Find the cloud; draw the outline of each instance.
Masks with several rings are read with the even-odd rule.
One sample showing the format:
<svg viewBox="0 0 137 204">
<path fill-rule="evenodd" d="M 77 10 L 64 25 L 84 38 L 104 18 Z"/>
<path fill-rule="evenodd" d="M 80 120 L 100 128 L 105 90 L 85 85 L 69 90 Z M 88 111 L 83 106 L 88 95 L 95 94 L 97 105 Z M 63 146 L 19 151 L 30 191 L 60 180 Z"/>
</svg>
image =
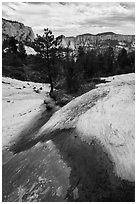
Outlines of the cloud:
<svg viewBox="0 0 137 204">
<path fill-rule="evenodd" d="M 21 2 L 6 2 L 2 4 L 3 10 L 3 17 L 11 20 L 15 20 L 23 23 L 27 25 L 31 26 L 35 33 L 42 34 L 44 28 L 48 27 L 54 32 L 55 36 L 62 34 L 68 36 L 76 35 L 84 33 L 94 33 L 92 34 L 108 31 L 119 32 L 125 34 L 134 34 L 135 20 L 135 4 L 128 2 L 114 2 L 116 3 L 108 2 L 107 3 L 99 2 L 95 3 L 91 2 L 70 2 L 72 3 L 66 2 Z"/>
</svg>

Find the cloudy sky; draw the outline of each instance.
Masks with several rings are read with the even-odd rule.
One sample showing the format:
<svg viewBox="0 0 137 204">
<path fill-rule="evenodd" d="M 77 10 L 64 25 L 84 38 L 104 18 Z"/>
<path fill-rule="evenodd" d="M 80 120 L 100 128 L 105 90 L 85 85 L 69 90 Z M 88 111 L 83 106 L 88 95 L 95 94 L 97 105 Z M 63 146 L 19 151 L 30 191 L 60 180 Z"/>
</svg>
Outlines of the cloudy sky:
<svg viewBox="0 0 137 204">
<path fill-rule="evenodd" d="M 43 29 L 48 27 L 52 30 L 54 35 L 57 36 L 62 34 L 66 36 L 75 36 L 79 34 L 88 33 L 96 34 L 102 32 L 112 31 L 116 33 L 127 34 L 135 34 L 135 3 L 125 2 L 106 2 L 108 3 L 100 2 L 95 3 L 91 2 L 73 2 L 69 3 L 65 2 L 57 3 L 59 2 L 51 2 L 47 3 L 43 2 L 3 2 L 2 7 L 2 17 L 6 19 L 19 21 L 33 28 L 34 33 L 41 34 L 43 33 Z"/>
</svg>

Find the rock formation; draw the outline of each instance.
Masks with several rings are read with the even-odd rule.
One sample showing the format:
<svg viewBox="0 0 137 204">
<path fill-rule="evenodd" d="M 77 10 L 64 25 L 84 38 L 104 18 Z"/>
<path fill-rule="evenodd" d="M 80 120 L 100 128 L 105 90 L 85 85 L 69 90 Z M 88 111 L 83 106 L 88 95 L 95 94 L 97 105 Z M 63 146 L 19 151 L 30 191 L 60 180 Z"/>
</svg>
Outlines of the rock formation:
<svg viewBox="0 0 137 204">
<path fill-rule="evenodd" d="M 17 21 L 12 21 L 4 19 L 2 19 L 2 40 L 6 39 L 8 35 L 8 37 L 9 37 L 13 36 L 14 37 L 19 41 L 28 42 L 32 42 L 34 40 L 35 36 L 33 31 L 31 27 L 26 26 L 22 23 L 16 22 Z"/>
<path fill-rule="evenodd" d="M 124 35 L 116 34 L 112 32 L 105 32 L 107 33 L 102 33 L 95 35 L 91 34 L 87 34 L 79 35 L 75 37 L 68 37 L 62 36 L 62 38 L 61 45 L 66 48 L 67 47 L 68 47 L 73 50 L 77 50 L 79 46 L 81 46 L 85 48 L 87 50 L 89 49 L 100 48 L 98 49 L 103 48 L 109 46 L 116 47 L 117 49 L 123 47 L 127 48 L 128 49 L 134 50 L 135 42 L 135 36 L 133 35 Z"/>
<path fill-rule="evenodd" d="M 53 114 L 48 121 L 46 120 L 47 112 L 41 114 L 41 118 L 36 116 L 24 129 L 12 143 L 7 144 L 8 149 L 3 149 L 3 201 L 13 202 L 22 201 L 28 202 L 32 201 L 39 202 L 59 202 L 64 201 L 95 202 L 114 202 L 119 201 L 130 202 L 135 200 L 135 120 L 135 74 L 127 74 L 125 75 L 120 75 L 107 78 L 108 83 L 99 84 L 97 88 L 78 97 L 73 100 L 65 106 Z M 43 119 L 46 121 L 42 127 Z M 8 84 L 3 85 L 8 87 Z"/>
<path fill-rule="evenodd" d="M 128 51 L 133 51 L 135 48 L 135 36 L 133 35 L 126 35 L 116 34 L 112 32 L 106 32 L 104 33 L 100 33 L 96 35 L 90 34 L 85 34 L 79 35 L 75 37 L 66 37 L 62 35 L 61 38 L 61 43 L 60 45 L 65 48 L 69 48 L 73 50 L 77 51 L 79 46 L 81 46 L 85 48 L 85 50 L 93 49 L 97 49 L 101 51 L 102 50 L 107 48 L 105 47 L 112 46 L 117 51 L 124 47 Z M 24 24 L 14 21 L 3 19 L 2 20 L 2 37 L 3 41 L 8 35 L 9 37 L 14 36 L 18 41 L 31 42 L 34 40 L 35 36 L 31 27 L 25 26 Z"/>
</svg>

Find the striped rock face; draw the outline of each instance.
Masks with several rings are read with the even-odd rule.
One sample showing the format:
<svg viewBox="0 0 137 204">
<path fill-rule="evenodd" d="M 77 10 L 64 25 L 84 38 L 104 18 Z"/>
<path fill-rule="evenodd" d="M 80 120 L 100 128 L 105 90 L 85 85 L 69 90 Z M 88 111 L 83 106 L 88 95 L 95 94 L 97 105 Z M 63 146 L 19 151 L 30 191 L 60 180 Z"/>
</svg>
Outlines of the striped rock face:
<svg viewBox="0 0 137 204">
<path fill-rule="evenodd" d="M 85 34 L 79 35 L 75 37 L 68 37 L 62 36 L 62 42 L 61 40 L 62 47 L 66 48 L 68 47 L 73 50 L 77 51 L 80 46 L 83 47 L 84 47 L 85 51 L 92 49 L 102 50 L 102 51 L 110 46 L 113 47 L 114 51 L 117 52 L 122 48 L 124 48 L 128 51 L 133 51 L 135 48 L 135 35 L 126 35 L 116 34 L 112 32 L 108 32 L 104 33 L 101 33 L 96 35 L 90 34 Z"/>
</svg>

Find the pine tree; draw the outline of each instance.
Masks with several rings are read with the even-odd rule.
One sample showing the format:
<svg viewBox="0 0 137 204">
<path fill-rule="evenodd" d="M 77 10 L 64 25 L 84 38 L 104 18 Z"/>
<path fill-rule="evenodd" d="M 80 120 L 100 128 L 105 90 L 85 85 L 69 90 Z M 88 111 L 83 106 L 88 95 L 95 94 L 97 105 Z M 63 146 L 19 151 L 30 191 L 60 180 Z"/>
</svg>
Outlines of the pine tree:
<svg viewBox="0 0 137 204">
<path fill-rule="evenodd" d="M 17 54 L 17 45 L 18 41 L 14 38 L 16 37 L 10 37 L 9 40 L 9 52 L 16 54 Z"/>
<path fill-rule="evenodd" d="M 23 62 L 26 57 L 27 56 L 24 44 L 21 42 L 20 42 L 18 46 L 19 57 L 20 57 Z"/>
<path fill-rule="evenodd" d="M 35 50 L 41 57 L 46 63 L 46 64 L 48 71 L 48 75 L 51 88 L 50 92 L 50 96 L 53 91 L 53 84 L 51 70 L 52 58 L 51 53 L 54 54 L 52 53 L 54 48 L 56 48 L 57 44 L 57 40 L 55 39 L 54 38 L 54 34 L 53 36 L 52 31 L 47 28 L 48 29 L 44 29 L 44 34 L 42 36 L 38 35 L 37 34 L 37 38 L 34 41 L 34 48 Z"/>
<path fill-rule="evenodd" d="M 120 68 L 120 72 L 123 73 L 127 73 L 129 69 L 129 64 L 128 55 L 126 49 L 123 48 L 119 54 L 118 57 L 117 61 L 118 59 L 118 63 Z"/>
<path fill-rule="evenodd" d="M 108 74 L 111 75 L 114 73 L 114 52 L 112 47 L 108 47 L 108 48 L 104 54 L 105 66 L 105 72 L 108 76 Z"/>
</svg>

